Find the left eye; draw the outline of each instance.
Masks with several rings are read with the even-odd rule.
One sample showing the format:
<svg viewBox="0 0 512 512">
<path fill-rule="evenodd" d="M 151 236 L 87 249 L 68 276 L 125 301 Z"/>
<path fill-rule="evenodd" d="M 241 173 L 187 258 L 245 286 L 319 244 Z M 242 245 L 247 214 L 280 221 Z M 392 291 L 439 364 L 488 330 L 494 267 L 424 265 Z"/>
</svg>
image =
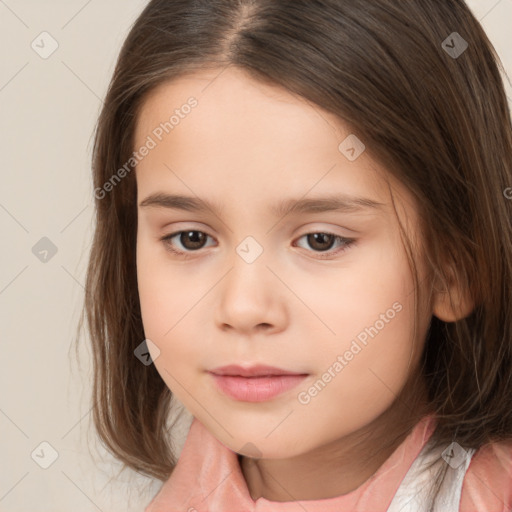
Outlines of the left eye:
<svg viewBox="0 0 512 512">
<path fill-rule="evenodd" d="M 323 253 L 331 249 L 335 241 L 341 242 L 341 247 L 335 251 L 327 253 L 327 256 L 318 255 L 321 258 L 327 258 L 340 253 L 348 249 L 356 240 L 342 237 L 331 233 L 321 232 L 307 233 L 298 239 L 306 237 L 309 246 L 318 248 Z M 329 247 L 325 247 L 326 244 Z"/>
<path fill-rule="evenodd" d="M 207 238 L 211 238 L 206 233 L 196 230 L 190 230 L 188 231 L 179 231 L 162 237 L 161 240 L 169 251 L 177 255 L 187 258 L 190 252 L 196 252 L 200 249 L 202 249 Z M 315 232 L 302 235 L 299 239 L 306 238 L 309 245 L 313 248 L 319 249 L 312 252 L 326 253 L 328 255 L 324 256 L 319 254 L 319 258 L 327 258 L 342 252 L 349 248 L 356 240 L 347 238 L 327 232 Z M 182 244 L 183 249 L 175 249 L 172 239 L 178 237 L 179 243 Z M 330 251 L 336 241 L 340 242 L 341 248 L 334 251 Z"/>
</svg>

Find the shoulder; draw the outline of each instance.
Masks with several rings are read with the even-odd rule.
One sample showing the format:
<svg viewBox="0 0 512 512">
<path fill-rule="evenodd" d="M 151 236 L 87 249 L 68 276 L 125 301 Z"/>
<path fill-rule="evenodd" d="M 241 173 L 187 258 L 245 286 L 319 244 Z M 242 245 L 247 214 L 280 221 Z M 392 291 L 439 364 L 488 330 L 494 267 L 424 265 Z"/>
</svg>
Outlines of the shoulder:
<svg viewBox="0 0 512 512">
<path fill-rule="evenodd" d="M 212 510 L 250 510 L 251 500 L 241 472 L 236 453 L 230 450 L 217 439 L 197 418 L 193 418 L 182 450 L 176 465 L 167 481 L 163 483 L 161 489 L 146 508 L 144 512 L 155 512 L 186 511 L 205 512 Z"/>
<path fill-rule="evenodd" d="M 463 484 L 459 512 L 510 512 L 512 508 L 512 439 L 507 441 L 490 443 L 483 446 L 474 453 L 465 476 Z"/>
</svg>

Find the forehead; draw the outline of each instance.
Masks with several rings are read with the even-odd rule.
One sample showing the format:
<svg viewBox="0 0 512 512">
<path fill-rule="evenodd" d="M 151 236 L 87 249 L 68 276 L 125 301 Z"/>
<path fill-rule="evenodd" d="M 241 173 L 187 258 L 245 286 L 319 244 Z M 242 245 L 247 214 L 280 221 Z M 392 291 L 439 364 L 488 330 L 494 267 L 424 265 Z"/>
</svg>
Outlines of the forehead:
<svg viewBox="0 0 512 512">
<path fill-rule="evenodd" d="M 243 199 L 256 196 L 282 198 L 286 191 L 291 198 L 338 191 L 348 195 L 364 196 L 382 203 L 389 203 L 387 187 L 382 178 L 393 179 L 364 150 L 356 160 L 349 160 L 339 146 L 354 137 L 349 128 L 335 115 L 279 87 L 255 81 L 236 67 L 222 70 L 207 70 L 183 76 L 160 85 L 147 96 L 140 109 L 135 132 L 135 149 L 141 147 L 150 136 L 156 146 L 137 164 L 136 173 L 140 196 L 160 191 L 170 191 L 210 197 L 215 202 L 229 201 L 225 194 L 227 186 L 243 205 Z"/>
<path fill-rule="evenodd" d="M 170 120 L 175 113 L 172 123 L 172 136 L 185 131 L 178 126 L 193 125 L 194 136 L 200 141 L 204 142 L 207 134 L 210 140 L 222 139 L 224 135 L 230 135 L 230 140 L 219 140 L 232 147 L 237 143 L 250 141 L 253 145 L 262 140 L 268 144 L 278 136 L 281 144 L 284 135 L 289 142 L 295 142 L 295 146 L 310 146 L 322 138 L 324 143 L 336 146 L 337 140 L 347 131 L 336 117 L 302 98 L 276 86 L 255 81 L 244 72 L 235 68 L 229 68 L 222 70 L 212 70 L 198 71 L 161 84 L 148 94 L 139 112 L 135 139 L 140 139 L 160 124 Z M 189 107 L 189 102 L 194 102 L 195 106 Z"/>
</svg>

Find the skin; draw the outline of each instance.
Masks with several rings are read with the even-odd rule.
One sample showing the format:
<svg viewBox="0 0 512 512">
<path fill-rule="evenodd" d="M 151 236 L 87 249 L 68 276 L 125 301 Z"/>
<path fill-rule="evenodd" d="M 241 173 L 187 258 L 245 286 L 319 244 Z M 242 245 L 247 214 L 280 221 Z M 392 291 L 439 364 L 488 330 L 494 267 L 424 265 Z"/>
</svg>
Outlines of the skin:
<svg viewBox="0 0 512 512">
<path fill-rule="evenodd" d="M 176 397 L 222 444 L 243 455 L 239 462 L 253 500 L 262 497 L 275 501 L 309 500 L 333 497 L 355 490 L 373 474 L 404 439 L 389 439 L 397 425 L 414 425 L 412 414 L 425 405 L 425 387 L 410 391 L 418 400 L 413 410 L 397 399 L 417 367 L 432 313 L 449 319 L 450 312 L 442 299 L 421 304 L 417 336 L 413 339 L 414 285 L 385 177 L 390 184 L 399 218 L 417 248 L 418 215 L 412 196 L 365 152 L 351 162 L 337 148 L 351 132 L 337 117 L 284 90 L 257 82 L 235 68 L 191 74 L 158 87 L 146 99 L 137 121 L 134 147 L 139 148 L 156 127 L 193 96 L 199 104 L 145 156 L 136 169 L 138 203 L 156 191 L 202 198 L 221 204 L 222 211 L 201 213 L 154 207 L 138 207 L 137 268 L 142 316 L 145 334 L 160 350 L 152 353 L 156 369 Z M 260 363 L 309 374 L 301 385 L 266 402 L 254 403 L 233 400 L 217 389 L 208 370 L 225 364 Z M 269 209 L 277 200 L 329 195 L 337 193 L 361 196 L 383 203 L 381 210 L 295 214 L 277 217 Z M 312 387 L 364 329 L 373 325 L 396 301 L 403 307 L 308 404 L 299 403 L 297 394 Z M 206 233 L 202 246 L 174 236 L 174 249 L 189 252 L 189 260 L 171 253 L 161 238 L 181 230 Z M 304 234 L 326 232 L 357 240 L 342 253 L 334 254 L 343 244 L 327 238 L 324 251 Z M 235 250 L 247 236 L 253 237 L 264 252 L 250 265 Z M 420 251 L 415 258 L 420 283 L 430 282 Z"/>
</svg>

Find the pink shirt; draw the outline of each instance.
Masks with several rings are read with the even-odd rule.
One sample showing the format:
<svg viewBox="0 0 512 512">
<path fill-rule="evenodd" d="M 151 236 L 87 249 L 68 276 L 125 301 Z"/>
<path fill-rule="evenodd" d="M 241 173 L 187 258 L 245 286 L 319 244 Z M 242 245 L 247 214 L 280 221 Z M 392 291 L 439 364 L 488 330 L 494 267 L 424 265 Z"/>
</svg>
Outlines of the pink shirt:
<svg viewBox="0 0 512 512">
<path fill-rule="evenodd" d="M 408 470 L 434 431 L 436 419 L 429 414 L 423 418 L 391 455 L 370 478 L 356 489 L 346 494 L 333 498 L 284 502 L 269 501 L 262 497 L 252 500 L 237 458 L 237 454 L 218 441 L 198 420 L 194 418 L 177 464 L 172 474 L 144 512 L 214 512 L 272 512 L 373 512 L 386 511 Z M 496 443 L 485 445 L 473 455 L 463 481 L 459 512 L 512 512 L 512 443 L 510 443 Z"/>
</svg>

